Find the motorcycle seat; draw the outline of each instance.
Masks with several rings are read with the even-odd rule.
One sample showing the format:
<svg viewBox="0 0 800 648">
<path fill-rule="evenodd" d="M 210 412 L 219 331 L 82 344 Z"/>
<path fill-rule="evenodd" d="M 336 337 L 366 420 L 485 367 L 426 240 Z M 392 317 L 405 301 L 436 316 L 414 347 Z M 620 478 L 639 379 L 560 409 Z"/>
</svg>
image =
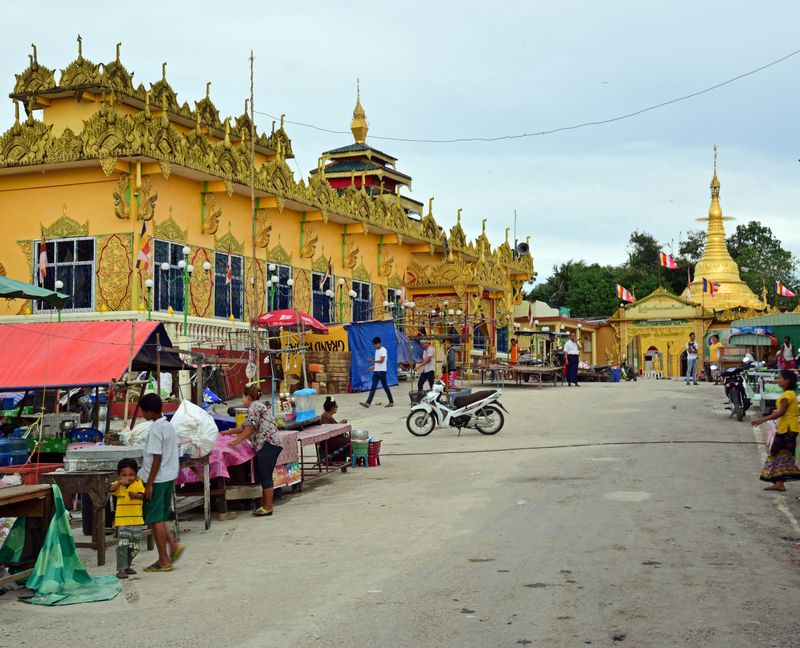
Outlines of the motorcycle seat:
<svg viewBox="0 0 800 648">
<path fill-rule="evenodd" d="M 453 405 L 458 409 L 462 408 L 493 395 L 496 391 L 492 390 L 482 390 L 469 395 L 456 397 L 453 401 Z"/>
</svg>

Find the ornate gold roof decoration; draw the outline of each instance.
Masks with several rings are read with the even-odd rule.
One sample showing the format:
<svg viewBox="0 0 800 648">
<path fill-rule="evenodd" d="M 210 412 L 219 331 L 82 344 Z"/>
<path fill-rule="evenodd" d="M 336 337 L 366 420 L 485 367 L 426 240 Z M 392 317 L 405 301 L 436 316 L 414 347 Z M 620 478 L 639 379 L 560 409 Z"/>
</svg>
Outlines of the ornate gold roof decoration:
<svg viewBox="0 0 800 648">
<path fill-rule="evenodd" d="M 279 235 L 278 244 L 268 251 L 267 258 L 271 262 L 283 265 L 292 265 L 292 255 L 287 252 L 280 242 L 280 237 Z"/>
<path fill-rule="evenodd" d="M 79 34 L 77 38 L 78 48 L 78 57 L 65 68 L 61 70 L 61 74 L 59 84 L 60 88 L 74 88 L 79 89 L 83 86 L 97 86 L 102 85 L 102 78 L 100 72 L 100 66 L 83 57 L 82 52 L 82 39 Z"/>
<path fill-rule="evenodd" d="M 75 237 L 84 237 L 89 235 L 89 224 L 88 220 L 82 224 L 68 216 L 66 203 L 63 207 L 63 214 L 48 227 L 42 227 L 46 239 L 68 238 Z"/>
<path fill-rule="evenodd" d="M 29 57 L 30 62 L 28 67 L 20 74 L 15 75 L 16 81 L 14 88 L 14 94 L 28 93 L 49 90 L 56 87 L 55 76 L 55 71 L 39 64 L 37 58 L 37 48 L 35 44 L 32 44 L 32 53 Z"/>
<path fill-rule="evenodd" d="M 244 243 L 235 238 L 231 231 L 231 226 L 229 220 L 228 228 L 228 232 L 219 238 L 215 237 L 214 244 L 215 249 L 219 251 L 235 253 L 240 255 L 244 255 Z"/>
<path fill-rule="evenodd" d="M 188 242 L 188 229 L 182 229 L 174 219 L 172 213 L 172 209 L 170 206 L 170 212 L 168 218 L 161 223 L 154 222 L 154 234 L 155 238 L 163 239 L 163 240 L 182 243 Z"/>
<path fill-rule="evenodd" d="M 363 258 L 362 256 L 361 263 L 353 270 L 352 275 L 353 279 L 365 282 L 371 282 L 371 274 L 363 264 Z"/>
<path fill-rule="evenodd" d="M 13 98 L 34 103 L 39 94 L 46 98 L 49 93 L 73 90 L 80 93 L 89 89 L 106 96 L 98 111 L 85 121 L 79 133 L 67 128 L 54 136 L 52 126 L 34 119 L 31 113 L 23 123 L 17 118 L 11 128 L 0 136 L 0 168 L 97 160 L 108 175 L 112 174 L 118 160 L 137 157 L 158 161 L 166 178 L 174 167 L 182 167 L 223 179 L 232 194 L 235 185 L 250 186 L 250 149 L 235 144 L 243 133 L 249 139 L 247 112 L 238 118 L 233 133 L 227 119 L 223 141 L 219 141 L 219 130 L 223 127 L 207 87 L 207 97 L 197 103 L 197 111 L 191 110 L 185 102 L 181 105 L 166 79 L 166 64 L 162 69 L 162 79 L 152 85 L 148 93 L 140 83 L 133 91 L 131 76 L 120 62 L 118 45 L 116 59 L 102 68 L 84 58 L 80 40 L 78 58 L 63 71 L 60 87 L 55 87 L 52 72 L 39 64 L 34 50 L 28 70 L 18 75 Z M 322 174 L 313 174 L 310 179 L 296 181 L 284 159 L 292 154 L 291 142 L 282 125 L 268 134 L 256 134 L 256 145 L 279 153 L 276 158 L 257 166 L 255 174 L 255 189 L 276 196 L 280 211 L 286 201 L 308 205 L 309 209 L 342 216 L 362 224 L 364 232 L 373 227 L 397 234 L 400 240 L 423 241 L 433 246 L 442 246 L 447 238 L 433 216 L 431 199 L 428 212 L 421 221 L 410 219 L 398 200 L 376 200 L 351 186 L 341 194 L 332 189 Z M 468 243 L 458 223 L 450 232 L 453 249 L 475 254 L 474 244 Z M 530 254 L 507 262 L 515 274 L 533 274 L 533 263 Z M 185 133 L 175 128 L 169 115 L 180 115 L 195 122 L 195 128 Z M 123 102 L 144 107 L 133 114 L 116 110 L 116 104 Z M 360 119 L 364 110 L 358 97 L 355 117 Z M 218 130 L 211 138 L 203 127 L 204 123 Z M 484 250 L 492 254 L 487 238 Z"/>
</svg>

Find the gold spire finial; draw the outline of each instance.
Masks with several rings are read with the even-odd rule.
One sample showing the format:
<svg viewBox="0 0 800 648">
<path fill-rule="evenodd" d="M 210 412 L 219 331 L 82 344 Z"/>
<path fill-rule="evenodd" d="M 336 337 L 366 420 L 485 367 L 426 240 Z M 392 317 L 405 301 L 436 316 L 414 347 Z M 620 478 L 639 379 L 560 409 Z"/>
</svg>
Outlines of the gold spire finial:
<svg viewBox="0 0 800 648">
<path fill-rule="evenodd" d="M 284 127 L 285 118 L 285 114 L 282 113 L 280 117 L 280 129 L 283 129 Z"/>
<path fill-rule="evenodd" d="M 120 61 L 121 50 L 122 42 L 118 42 L 116 45 L 116 62 L 119 63 Z"/>
<path fill-rule="evenodd" d="M 462 208 L 458 208 L 457 215 L 457 224 L 459 225 L 461 224 L 461 220 Z"/>
<path fill-rule="evenodd" d="M 717 147 L 715 144 L 713 147 L 713 175 L 712 180 L 710 185 L 712 196 L 712 198 L 719 198 L 720 183 L 717 174 Z"/>
<path fill-rule="evenodd" d="M 482 222 L 482 236 L 485 236 L 486 234 L 486 227 L 487 219 L 483 219 Z"/>
<path fill-rule="evenodd" d="M 77 37 L 78 51 L 78 60 L 82 60 L 82 38 L 79 33 Z"/>
<path fill-rule="evenodd" d="M 209 80 L 206 85 L 206 99 L 210 99 L 210 93 L 211 83 Z"/>
<path fill-rule="evenodd" d="M 18 125 L 19 123 L 19 118 L 20 114 L 19 107 L 19 102 L 15 100 L 13 100 L 14 105 L 15 117 L 15 124 Z"/>
<path fill-rule="evenodd" d="M 244 114 L 247 115 L 249 114 L 249 98 L 247 98 L 245 99 L 244 108 Z"/>
<path fill-rule="evenodd" d="M 360 82 L 357 78 L 357 102 L 353 112 L 353 118 L 351 122 L 351 129 L 356 143 L 363 143 L 365 142 L 368 130 L 368 125 L 365 112 L 360 101 Z"/>
<path fill-rule="evenodd" d="M 167 62 L 163 62 L 162 65 L 162 81 L 166 82 L 166 74 Z"/>
<path fill-rule="evenodd" d="M 32 67 L 33 67 L 38 64 L 37 51 L 37 47 L 35 44 L 31 44 L 32 50 L 33 50 L 32 61 Z"/>
<path fill-rule="evenodd" d="M 149 91 L 148 90 L 145 94 L 145 101 L 144 112 L 146 117 L 148 118 L 151 116 L 150 109 L 150 102 L 151 96 Z"/>
<path fill-rule="evenodd" d="M 509 237 L 510 229 L 508 226 L 505 230 L 505 241 L 506 245 L 509 245 Z"/>
<path fill-rule="evenodd" d="M 432 207 L 434 199 L 434 197 L 430 197 L 429 200 L 428 211 L 428 215 L 431 216 L 432 216 Z"/>
</svg>

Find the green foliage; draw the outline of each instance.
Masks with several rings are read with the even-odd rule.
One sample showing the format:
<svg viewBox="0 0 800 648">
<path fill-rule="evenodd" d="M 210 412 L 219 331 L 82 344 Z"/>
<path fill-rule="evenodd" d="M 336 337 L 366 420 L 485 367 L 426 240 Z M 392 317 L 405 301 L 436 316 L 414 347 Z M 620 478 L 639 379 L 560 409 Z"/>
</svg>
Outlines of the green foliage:
<svg viewBox="0 0 800 648">
<path fill-rule="evenodd" d="M 734 233 L 727 239 L 729 251 L 738 264 L 742 278 L 756 294 L 761 294 L 763 289 L 767 290 L 768 302 L 781 308 L 789 308 L 796 304 L 796 299 L 779 297 L 774 292 L 774 280 L 779 279 L 794 292 L 798 294 L 797 260 L 789 251 L 784 249 L 781 243 L 773 234 L 770 228 L 757 221 L 752 221 L 744 225 L 738 225 Z"/>
</svg>

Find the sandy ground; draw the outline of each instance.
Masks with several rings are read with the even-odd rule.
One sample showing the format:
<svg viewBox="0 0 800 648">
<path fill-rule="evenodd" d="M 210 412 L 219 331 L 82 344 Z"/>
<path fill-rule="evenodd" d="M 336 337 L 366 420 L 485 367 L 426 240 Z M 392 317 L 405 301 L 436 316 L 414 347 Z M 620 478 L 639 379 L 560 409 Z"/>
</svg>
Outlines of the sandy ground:
<svg viewBox="0 0 800 648">
<path fill-rule="evenodd" d="M 511 412 L 501 433 L 493 437 L 441 428 L 425 439 L 406 433 L 407 387 L 394 389 L 399 407 L 361 409 L 356 395 L 339 397 L 341 415 L 385 441 L 382 467 L 336 474 L 281 500 L 273 518 L 257 519 L 242 512 L 235 521 L 215 522 L 207 533 L 197 517 L 185 524 L 187 552 L 172 574 L 142 574 L 124 584 L 123 594 L 109 602 L 48 609 L 20 604 L 13 592 L 0 597 L 0 646 L 54 646 L 79 637 L 83 645 L 206 646 L 432 647 L 597 646 L 669 647 L 673 646 L 736 647 L 799 645 L 796 616 L 800 569 L 799 487 L 790 485 L 788 496 L 763 493 L 758 478 L 761 460 L 751 426 L 727 419 L 719 387 L 642 380 L 636 383 L 586 385 L 580 388 L 507 388 L 503 400 Z M 89 570 L 96 574 L 113 574 L 113 551 L 110 565 Z M 137 566 L 149 564 L 154 554 L 144 552 Z M 94 565 L 91 554 L 82 551 L 86 565 Z"/>
</svg>

